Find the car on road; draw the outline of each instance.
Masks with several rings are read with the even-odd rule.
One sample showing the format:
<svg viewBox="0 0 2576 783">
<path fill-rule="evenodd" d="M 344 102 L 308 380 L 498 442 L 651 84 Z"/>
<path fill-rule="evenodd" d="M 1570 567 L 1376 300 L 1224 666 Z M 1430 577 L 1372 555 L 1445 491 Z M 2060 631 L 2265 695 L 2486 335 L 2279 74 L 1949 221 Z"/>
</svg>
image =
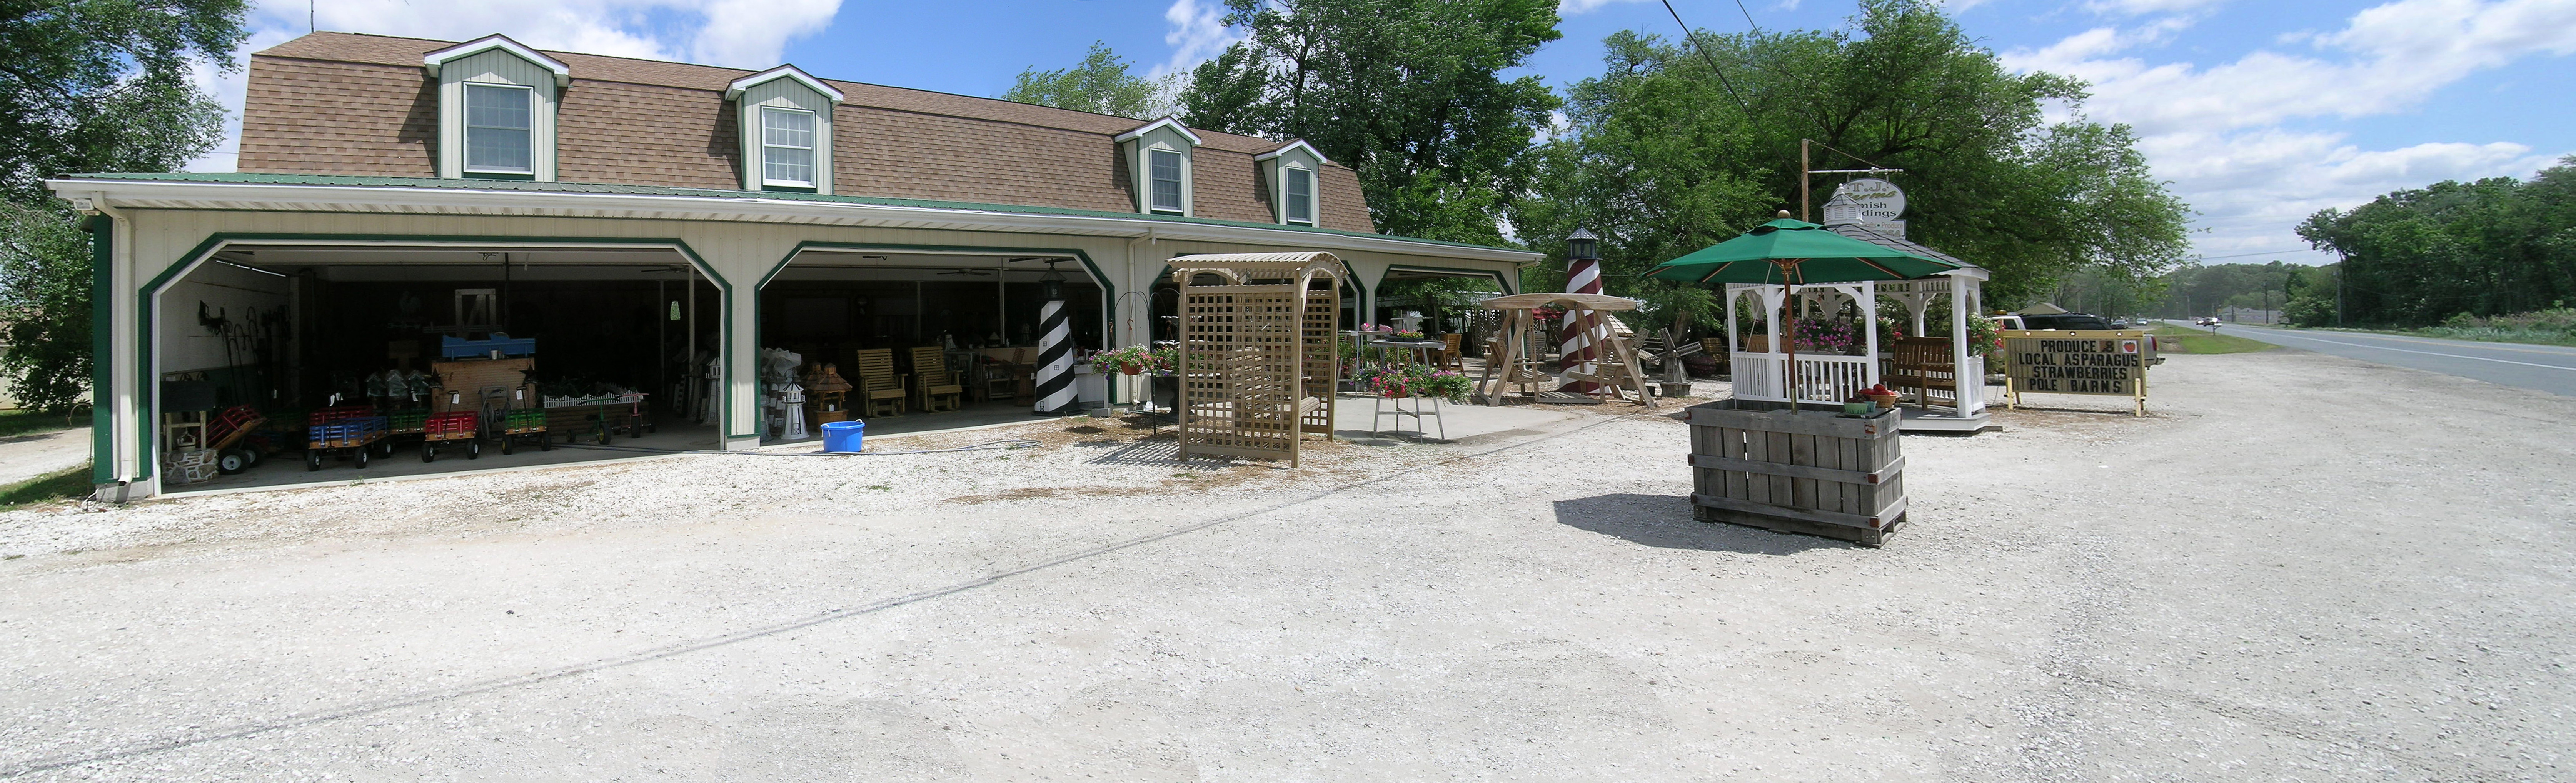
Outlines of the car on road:
<svg viewBox="0 0 2576 783">
<path fill-rule="evenodd" d="M 2214 327 L 2219 324 L 2219 320 L 2213 316 L 2205 316 L 2194 320 L 2194 325 L 2203 326 Z"/>
</svg>

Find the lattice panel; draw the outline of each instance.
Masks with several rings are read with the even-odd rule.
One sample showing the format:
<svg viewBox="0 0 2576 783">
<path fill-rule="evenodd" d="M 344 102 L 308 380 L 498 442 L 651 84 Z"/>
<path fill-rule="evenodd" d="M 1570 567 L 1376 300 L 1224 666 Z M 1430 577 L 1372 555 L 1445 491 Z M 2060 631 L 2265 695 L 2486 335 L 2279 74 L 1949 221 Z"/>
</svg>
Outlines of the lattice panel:
<svg viewBox="0 0 2576 783">
<path fill-rule="evenodd" d="M 1295 285 L 1186 286 L 1182 293 L 1181 436 L 1185 453 L 1294 459 L 1299 428 L 1302 321 L 1301 297 Z"/>
<path fill-rule="evenodd" d="M 1304 387 L 1301 396 L 1312 399 L 1301 414 L 1300 431 L 1330 436 L 1333 430 L 1333 398 L 1339 382 L 1338 371 L 1340 364 L 1338 348 L 1340 304 L 1337 287 L 1331 289 L 1306 291 L 1302 338 Z"/>
</svg>

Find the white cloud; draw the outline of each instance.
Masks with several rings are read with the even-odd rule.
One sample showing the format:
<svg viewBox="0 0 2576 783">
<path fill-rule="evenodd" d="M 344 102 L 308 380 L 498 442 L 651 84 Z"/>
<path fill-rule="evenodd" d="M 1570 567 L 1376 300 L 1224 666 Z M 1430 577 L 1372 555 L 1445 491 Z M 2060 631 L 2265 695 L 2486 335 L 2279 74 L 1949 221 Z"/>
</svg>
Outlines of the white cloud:
<svg viewBox="0 0 2576 783">
<path fill-rule="evenodd" d="M 1200 63 L 1215 57 L 1241 38 L 1223 23 L 1224 7 L 1220 1 L 1176 0 L 1167 9 L 1164 16 L 1170 27 L 1165 38 L 1167 44 L 1173 47 L 1172 56 L 1149 71 L 1149 78 L 1159 79 L 1172 74 L 1186 74 Z"/>
<path fill-rule="evenodd" d="M 2257 51 L 2209 68 L 2185 62 L 2154 62 L 2130 53 L 2154 47 L 2192 23 L 2188 15 L 2159 17 L 2133 27 L 2095 27 L 2041 48 L 2006 51 L 2003 62 L 2019 71 L 2042 70 L 2084 78 L 2094 85 L 2084 109 L 2092 119 L 2133 125 L 2158 176 L 2173 179 L 2175 192 L 2199 212 L 2197 249 L 2211 256 L 2302 247 L 2291 228 L 2319 208 L 2352 206 L 2382 192 L 2450 179 L 2527 175 L 2563 153 L 2500 140 L 2481 143 L 2433 141 L 2387 150 L 2366 150 L 2347 142 L 2346 133 L 2288 131 L 2284 123 L 2322 118 L 2354 118 L 2410 111 L 2442 89 L 2475 73 L 2529 57 L 2576 53 L 2576 3 L 2565 0 L 2398 0 L 2357 12 L 2338 31 L 2281 35 L 2276 45 L 2308 48 L 2304 52 Z M 2121 0 L 2090 4 L 2098 12 L 2140 14 L 2189 12 L 2210 4 L 2195 0 Z"/>
<path fill-rule="evenodd" d="M 312 6 L 313 20 L 323 30 L 454 40 L 499 33 L 540 49 L 691 62 L 754 69 L 778 65 L 787 42 L 823 31 L 836 14 L 841 0 L 502 0 L 339 0 Z M 228 111 L 227 136 L 216 151 L 188 165 L 191 171 L 229 171 L 234 168 L 245 83 L 243 72 L 217 73 L 211 68 L 199 68 L 198 80 Z M 246 67 L 248 55 L 308 32 L 308 4 L 291 0 L 259 0 L 250 15 L 251 37 L 236 59 Z"/>
<path fill-rule="evenodd" d="M 2559 0 L 2403 0 L 2359 12 L 2342 31 L 2315 36 L 2314 44 L 2339 58 L 2323 58 L 2259 50 L 2229 63 L 2203 69 L 2187 63 L 2151 64 L 2137 57 L 2111 58 L 2113 54 L 2157 43 L 2174 29 L 2172 20 L 2160 20 L 2134 32 L 2098 27 L 2038 50 L 2017 50 L 2003 54 L 2006 64 L 2019 70 L 2045 70 L 2083 78 L 2095 84 L 2090 107 L 2098 114 L 2131 123 L 2147 134 L 2189 129 L 2259 127 L 2299 117 L 2358 117 L 2407 110 L 2440 89 L 2477 71 L 2501 66 L 2528 55 L 2576 53 L 2576 3 Z"/>
</svg>

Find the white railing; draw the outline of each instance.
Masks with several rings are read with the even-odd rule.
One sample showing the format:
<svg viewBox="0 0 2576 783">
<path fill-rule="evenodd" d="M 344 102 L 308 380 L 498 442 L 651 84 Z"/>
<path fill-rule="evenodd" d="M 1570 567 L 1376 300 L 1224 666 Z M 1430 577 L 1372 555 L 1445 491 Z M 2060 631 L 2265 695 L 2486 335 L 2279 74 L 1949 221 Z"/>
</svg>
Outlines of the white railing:
<svg viewBox="0 0 2576 783">
<path fill-rule="evenodd" d="M 1839 402 L 1876 383 L 1875 360 L 1869 357 L 1800 354 L 1797 359 L 1801 400 L 1813 402 Z M 1786 354 L 1734 352 L 1730 357 L 1734 375 L 1734 395 L 1740 398 L 1771 401 L 1785 401 L 1783 371 L 1787 358 Z"/>
<path fill-rule="evenodd" d="M 1972 416 L 1984 410 L 1985 370 L 1983 357 L 1973 356 L 1963 357 L 1959 375 L 1957 409 L 1962 416 Z"/>
</svg>

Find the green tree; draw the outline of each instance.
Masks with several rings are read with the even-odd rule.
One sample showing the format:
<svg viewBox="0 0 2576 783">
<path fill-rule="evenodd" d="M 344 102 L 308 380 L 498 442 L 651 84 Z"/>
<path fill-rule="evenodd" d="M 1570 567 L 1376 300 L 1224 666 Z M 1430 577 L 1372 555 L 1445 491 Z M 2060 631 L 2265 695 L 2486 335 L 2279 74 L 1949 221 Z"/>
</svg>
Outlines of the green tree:
<svg viewBox="0 0 2576 783">
<path fill-rule="evenodd" d="M 1487 244 L 1504 244 L 1501 224 L 1511 205 L 1532 186 L 1536 172 L 1527 154 L 1560 102 L 1537 75 L 1506 80 L 1500 73 L 1523 64 L 1540 45 L 1559 38 L 1554 0 L 1228 0 L 1227 24 L 1247 29 L 1247 37 L 1195 70 L 1181 100 L 1186 121 L 1193 126 L 1280 139 L 1303 138 L 1332 160 L 1357 170 L 1378 230 L 1390 233 Z"/>
<path fill-rule="evenodd" d="M 24 405 L 54 413 L 68 413 L 89 389 L 92 370 L 91 288 L 92 281 L 89 237 L 63 210 L 0 203 L 0 282 L 0 338 L 8 342 L 8 350 L 0 356 L 0 377 L 8 378 L 13 393 Z"/>
<path fill-rule="evenodd" d="M 2013 74 L 1928 1 L 1867 0 L 1846 30 L 1761 32 L 1730 36 L 1696 34 L 1688 47 L 1628 31 L 1607 38 L 1604 75 L 1575 85 L 1566 111 L 1573 128 L 1546 144 L 1539 194 L 1512 213 L 1512 225 L 1547 248 L 1578 223 L 1600 234 L 1613 279 L 1732 236 L 1782 211 L 1800 212 L 1800 140 L 1814 140 L 1815 168 L 1890 167 L 1907 192 L 1909 237 L 1993 270 L 1989 299 L 2003 305 L 2046 295 L 2060 279 L 2089 268 L 2137 282 L 2177 263 L 2185 253 L 2185 209 L 2150 172 L 2129 128 L 2074 120 L 2050 124 L 2043 109 L 2053 101 L 2081 108 L 2082 83 L 2047 73 Z M 1658 297 L 1655 285 L 1640 280 L 1624 292 Z M 1821 205 L 1834 180 L 1819 176 L 1814 201 Z"/>
<path fill-rule="evenodd" d="M 2490 178 L 2467 183 L 2451 181 L 2385 194 L 2350 210 L 2329 209 L 2313 214 L 2297 230 L 2314 247 L 2342 255 L 2344 318 L 2349 325 L 2432 326 L 2461 314 L 2482 317 L 2547 310 L 2576 298 L 2576 155 L 2525 180 Z"/>
<path fill-rule="evenodd" d="M 1130 63 L 1113 52 L 1104 42 L 1094 41 L 1081 64 L 1068 69 L 1040 71 L 1032 67 L 1019 74 L 1013 87 L 998 97 L 1006 100 L 1132 118 L 1153 118 L 1170 113 L 1171 106 L 1164 99 L 1164 85 L 1132 74 Z"/>
<path fill-rule="evenodd" d="M 89 383 L 90 258 L 86 237 L 74 227 L 75 216 L 43 190 L 42 179 L 67 173 L 170 170 L 205 152 L 220 140 L 223 117 L 218 105 L 189 81 L 191 67 L 235 68 L 231 54 L 244 37 L 244 0 L 6 0 L 0 17 L 0 147 L 0 252 L 0 322 L 11 342 L 1 362 L 22 402 L 58 411 L 70 407 Z"/>
</svg>

